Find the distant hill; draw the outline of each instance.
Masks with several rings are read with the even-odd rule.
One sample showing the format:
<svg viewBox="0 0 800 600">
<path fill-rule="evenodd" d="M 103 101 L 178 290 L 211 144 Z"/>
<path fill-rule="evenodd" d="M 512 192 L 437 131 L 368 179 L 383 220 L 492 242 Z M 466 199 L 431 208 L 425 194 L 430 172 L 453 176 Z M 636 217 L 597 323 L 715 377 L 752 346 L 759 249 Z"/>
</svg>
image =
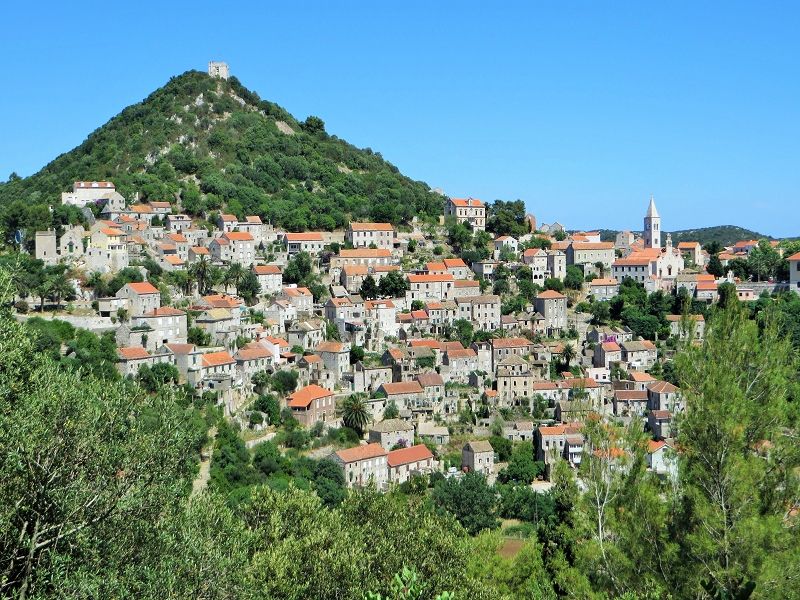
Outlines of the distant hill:
<svg viewBox="0 0 800 600">
<path fill-rule="evenodd" d="M 770 236 L 766 235 L 734 225 L 725 225 L 721 226 L 717 226 L 675 231 L 670 232 L 672 236 L 673 243 L 676 244 L 682 241 L 698 241 L 702 246 L 714 241 L 719 243 L 723 246 L 731 245 L 740 240 L 758 239 L 775 239 Z M 601 238 L 605 241 L 613 241 L 618 233 L 618 230 L 600 230 Z"/>
<path fill-rule="evenodd" d="M 49 163 L 41 171 L 27 178 L 12 177 L 9 182 L 0 183 L 0 214 L 6 229 L 19 227 L 31 229 L 46 226 L 48 211 L 39 209 L 60 203 L 60 192 L 69 190 L 75 180 L 112 180 L 120 192 L 130 199 L 138 191 L 141 200 L 180 200 L 183 211 L 199 215 L 222 208 L 241 217 L 252 213 L 290 230 L 342 228 L 349 219 L 408 222 L 416 215 L 437 217 L 442 211 L 442 196 L 433 192 L 422 182 L 413 181 L 371 149 L 361 149 L 325 132 L 323 120 L 313 116 L 301 123 L 284 109 L 247 89 L 235 78 L 224 81 L 194 70 L 174 78 L 141 102 L 127 108 L 88 136 L 83 143 Z"/>
</svg>

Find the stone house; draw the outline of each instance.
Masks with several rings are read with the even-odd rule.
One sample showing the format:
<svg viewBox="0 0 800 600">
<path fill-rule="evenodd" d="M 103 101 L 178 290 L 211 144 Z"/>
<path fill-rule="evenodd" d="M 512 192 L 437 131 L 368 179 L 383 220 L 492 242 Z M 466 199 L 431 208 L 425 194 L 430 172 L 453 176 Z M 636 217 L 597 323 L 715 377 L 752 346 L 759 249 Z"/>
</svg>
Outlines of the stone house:
<svg viewBox="0 0 800 600">
<path fill-rule="evenodd" d="M 435 370 L 417 375 L 416 380 L 422 388 L 424 396 L 428 405 L 431 406 L 443 397 L 445 389 L 444 382 L 441 376 Z"/>
<path fill-rule="evenodd" d="M 293 285 L 283 287 L 281 294 L 283 298 L 289 300 L 296 308 L 298 313 L 311 313 L 313 309 L 313 296 L 308 288 Z"/>
<path fill-rule="evenodd" d="M 254 265 L 253 271 L 258 279 L 261 289 L 261 294 L 272 295 L 279 293 L 282 288 L 282 270 L 276 265 Z"/>
<path fill-rule="evenodd" d="M 411 409 L 421 407 L 425 405 L 425 398 L 423 389 L 418 381 L 400 381 L 402 382 L 385 383 L 380 386 L 378 392 L 385 395 L 387 402 L 394 402 L 398 409 Z"/>
<path fill-rule="evenodd" d="M 692 339 L 701 340 L 704 338 L 705 328 L 705 320 L 703 315 L 671 315 L 667 315 L 666 318 L 670 326 L 670 334 L 681 339 L 686 339 L 691 335 Z"/>
<path fill-rule="evenodd" d="M 293 322 L 287 330 L 287 336 L 290 347 L 299 346 L 305 349 L 318 347 L 323 342 L 325 335 L 324 323 L 319 319 L 311 319 L 309 320 Z"/>
<path fill-rule="evenodd" d="M 437 425 L 433 422 L 429 421 L 418 422 L 416 429 L 418 437 L 421 439 L 440 446 L 446 445 L 450 443 L 450 436 L 448 428 L 445 426 Z"/>
<path fill-rule="evenodd" d="M 464 199 L 447 199 L 444 212 L 445 216 L 451 216 L 455 218 L 458 223 L 463 223 L 471 227 L 473 231 L 481 231 L 485 230 L 486 220 L 486 207 L 482 201 L 474 198 L 468 198 Z"/>
<path fill-rule="evenodd" d="M 357 393 L 365 392 L 370 393 L 377 391 L 383 384 L 392 382 L 393 378 L 392 366 L 366 366 L 360 361 L 354 366 L 353 379 L 353 391 Z"/>
<path fill-rule="evenodd" d="M 368 437 L 369 442 L 379 443 L 387 452 L 396 446 L 403 445 L 406 447 L 412 447 L 414 440 L 414 425 L 400 419 L 387 419 L 374 424 L 369 430 Z"/>
<path fill-rule="evenodd" d="M 407 274 L 407 278 L 409 288 L 406 293 L 406 300 L 409 304 L 416 300 L 424 301 L 431 300 L 441 300 L 447 298 L 449 290 L 453 287 L 454 281 L 453 275 L 449 274 L 435 275 Z"/>
<path fill-rule="evenodd" d="M 653 366 L 657 358 L 657 350 L 654 344 L 648 340 L 635 341 L 623 342 L 621 345 L 623 362 L 627 363 L 630 368 L 639 369 L 647 369 Z"/>
<path fill-rule="evenodd" d="M 350 345 L 335 341 L 320 341 L 315 348 L 315 353 L 319 355 L 324 363 L 325 369 L 331 373 L 335 382 L 339 382 L 343 379 L 344 375 L 350 371 Z"/>
<path fill-rule="evenodd" d="M 291 409 L 293 416 L 305 427 L 310 427 L 317 422 L 329 423 L 335 419 L 335 409 L 334 392 L 313 384 L 303 387 L 287 397 L 287 407 Z"/>
<path fill-rule="evenodd" d="M 387 452 L 378 442 L 338 451 L 332 455 L 332 459 L 339 464 L 344 473 L 346 487 L 362 487 L 374 483 L 379 490 L 385 489 L 388 482 Z"/>
<path fill-rule="evenodd" d="M 611 278 L 594 278 L 589 285 L 589 292 L 595 301 L 608 301 L 617 296 L 619 292 L 619 284 L 618 280 Z"/>
<path fill-rule="evenodd" d="M 566 296 L 553 290 L 547 290 L 538 294 L 534 301 L 535 310 L 544 317 L 544 324 L 549 334 L 551 335 L 559 333 L 567 328 L 567 303 Z"/>
<path fill-rule="evenodd" d="M 390 483 L 395 484 L 401 484 L 408 480 L 415 475 L 426 475 L 432 473 L 435 467 L 435 462 L 432 452 L 423 444 L 417 445 L 388 452 L 386 459 L 388 467 L 388 478 Z"/>
<path fill-rule="evenodd" d="M 466 320 L 471 322 L 475 330 L 486 331 L 493 331 L 500 328 L 501 320 L 501 306 L 500 297 L 496 295 L 481 295 L 477 296 L 455 298 L 455 301 L 458 308 L 457 318 Z"/>
<path fill-rule="evenodd" d="M 646 386 L 646 391 L 648 399 L 647 408 L 651 410 L 663 410 L 677 412 L 683 409 L 683 405 L 680 394 L 680 390 L 674 385 L 665 381 L 655 381 Z"/>
<path fill-rule="evenodd" d="M 377 248 L 392 249 L 394 245 L 395 233 L 394 227 L 389 223 L 361 223 L 351 222 L 348 226 L 346 233 L 346 239 L 354 248 L 375 246 Z"/>
<path fill-rule="evenodd" d="M 302 252 L 307 252 L 313 256 L 318 254 L 324 249 L 324 238 L 322 232 L 304 232 L 300 233 L 284 233 L 283 243 L 289 256 Z"/>
<path fill-rule="evenodd" d="M 132 282 L 124 285 L 117 293 L 115 297 L 123 301 L 128 311 L 130 316 L 138 316 L 155 310 L 159 308 L 161 304 L 161 296 L 159 290 L 149 282 Z"/>
<path fill-rule="evenodd" d="M 648 402 L 648 395 L 646 391 L 632 390 L 615 390 L 613 397 L 613 411 L 616 416 L 644 416 L 647 410 Z"/>
<path fill-rule="evenodd" d="M 462 449 L 462 466 L 467 468 L 471 472 L 475 472 L 483 474 L 488 479 L 493 478 L 494 472 L 494 451 L 489 441 L 469 441 Z"/>
<path fill-rule="evenodd" d="M 530 356 L 534 345 L 527 338 L 517 337 L 515 338 L 495 338 L 490 341 L 491 353 L 491 370 L 495 371 L 500 362 L 513 355 L 519 356 L 524 358 Z"/>
</svg>

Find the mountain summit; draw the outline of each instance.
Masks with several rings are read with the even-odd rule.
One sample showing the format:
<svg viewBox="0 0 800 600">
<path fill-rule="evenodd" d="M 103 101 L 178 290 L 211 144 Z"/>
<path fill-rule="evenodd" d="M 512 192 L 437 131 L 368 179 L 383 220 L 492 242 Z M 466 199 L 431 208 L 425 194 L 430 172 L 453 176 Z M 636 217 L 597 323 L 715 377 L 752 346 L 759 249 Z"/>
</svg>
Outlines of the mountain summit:
<svg viewBox="0 0 800 600">
<path fill-rule="evenodd" d="M 167 200 L 180 205 L 182 211 L 195 215 L 223 209 L 239 216 L 255 214 L 289 230 L 342 228 L 350 218 L 406 223 L 415 215 L 441 215 L 442 198 L 423 183 L 411 180 L 370 149 L 361 149 L 326 133 L 323 120 L 312 116 L 301 123 L 281 107 L 245 88 L 235 77 L 221 80 L 195 70 L 175 77 L 140 103 L 130 106 L 88 136 L 82 144 L 52 161 L 36 174 L 26 178 L 14 177 L 0 185 L 0 208 L 20 200 L 29 212 L 34 205 L 40 218 L 43 206 L 59 204 L 60 192 L 67 191 L 75 180 L 111 180 L 129 200 L 138 192 L 141 200 Z"/>
</svg>

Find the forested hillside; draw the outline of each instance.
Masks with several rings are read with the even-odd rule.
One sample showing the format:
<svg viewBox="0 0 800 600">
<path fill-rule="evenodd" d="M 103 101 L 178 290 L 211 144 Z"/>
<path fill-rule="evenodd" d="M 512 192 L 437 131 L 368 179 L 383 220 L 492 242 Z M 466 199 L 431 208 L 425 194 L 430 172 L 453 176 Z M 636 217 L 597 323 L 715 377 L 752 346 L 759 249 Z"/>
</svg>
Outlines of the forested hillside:
<svg viewBox="0 0 800 600">
<path fill-rule="evenodd" d="M 60 203 L 60 193 L 77 180 L 112 180 L 126 198 L 139 191 L 142 199 L 180 201 L 183 211 L 195 215 L 222 208 L 237 215 L 256 214 L 290 230 L 319 229 L 331 230 L 345 225 L 349 218 L 406 223 L 414 216 L 439 215 L 442 208 L 442 196 L 432 193 L 426 184 L 410 180 L 371 149 L 359 149 L 336 137 L 326 134 L 323 121 L 313 116 L 300 123 L 285 110 L 244 87 L 235 77 L 225 82 L 194 70 L 172 79 L 141 102 L 129 107 L 91 134 L 80 146 L 56 158 L 39 172 L 25 179 L 12 175 L 7 183 L 0 184 L 0 207 L 5 228 L 43 228 L 50 217 L 45 206 Z"/>
<path fill-rule="evenodd" d="M 674 245 L 684 241 L 696 241 L 704 246 L 715 242 L 723 246 L 729 246 L 740 240 L 749 240 L 772 239 L 771 237 L 742 227 L 730 225 L 725 225 L 684 230 L 670 231 Z M 604 230 L 600 231 L 603 241 L 614 241 L 619 230 Z"/>
</svg>

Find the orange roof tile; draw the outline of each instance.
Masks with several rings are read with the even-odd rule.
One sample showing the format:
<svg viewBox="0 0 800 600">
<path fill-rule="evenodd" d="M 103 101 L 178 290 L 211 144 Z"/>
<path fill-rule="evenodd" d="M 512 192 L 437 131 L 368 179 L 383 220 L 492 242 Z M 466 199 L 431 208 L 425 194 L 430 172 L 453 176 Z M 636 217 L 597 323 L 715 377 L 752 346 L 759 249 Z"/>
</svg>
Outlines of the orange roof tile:
<svg viewBox="0 0 800 600">
<path fill-rule="evenodd" d="M 144 314 L 143 316 L 148 317 L 175 316 L 182 316 L 186 314 L 185 312 L 176 308 L 164 306 L 150 311 Z"/>
<path fill-rule="evenodd" d="M 343 343 L 335 341 L 324 341 L 319 343 L 315 349 L 316 352 L 338 353 L 343 351 L 345 347 Z"/>
<path fill-rule="evenodd" d="M 290 395 L 288 398 L 287 406 L 294 408 L 306 408 L 310 405 L 312 401 L 321 398 L 332 396 L 333 392 L 314 384 L 303 387 Z"/>
<path fill-rule="evenodd" d="M 391 257 L 391 250 L 386 249 L 358 248 L 356 249 L 340 249 L 339 256 L 341 258 L 372 258 Z"/>
<path fill-rule="evenodd" d="M 466 263 L 460 258 L 447 258 L 442 261 L 447 268 L 454 268 L 467 267 Z"/>
<path fill-rule="evenodd" d="M 446 273 L 448 274 L 408 274 L 407 276 L 409 283 L 435 283 L 452 282 L 454 279 L 452 274 Z"/>
<path fill-rule="evenodd" d="M 254 241 L 253 235 L 248 232 L 229 232 L 222 235 L 230 241 Z"/>
<path fill-rule="evenodd" d="M 389 396 L 399 394 L 405 394 L 422 393 L 423 389 L 417 381 L 409 381 L 405 382 L 385 383 L 382 386 L 388 397 Z"/>
<path fill-rule="evenodd" d="M 303 232 L 299 233 L 286 233 L 285 236 L 288 241 L 292 242 L 315 241 L 323 242 L 323 237 L 322 233 L 318 232 Z"/>
<path fill-rule="evenodd" d="M 220 351 L 216 352 L 204 353 L 201 358 L 203 368 L 204 367 L 212 367 L 235 363 L 234 359 L 230 355 L 227 351 Z"/>
<path fill-rule="evenodd" d="M 343 463 L 349 463 L 376 458 L 388 455 L 387 451 L 378 443 L 371 443 L 366 445 L 365 445 L 338 451 L 337 450 L 336 455 Z"/>
<path fill-rule="evenodd" d="M 140 346 L 129 347 L 117 348 L 118 357 L 123 360 L 136 360 L 149 358 L 150 356 L 146 349 Z"/>
<path fill-rule="evenodd" d="M 118 229 L 107 227 L 100 230 L 104 235 L 111 237 L 117 237 L 124 236 L 125 233 Z"/>
<path fill-rule="evenodd" d="M 596 278 L 591 281 L 590 285 L 595 286 L 603 286 L 616 285 L 619 283 L 617 279 L 611 278 Z"/>
<path fill-rule="evenodd" d="M 528 339 L 519 337 L 514 337 L 512 338 L 495 338 L 491 340 L 491 344 L 493 349 L 506 348 L 523 347 L 531 345 L 531 343 Z"/>
<path fill-rule="evenodd" d="M 127 285 L 131 290 L 140 295 L 157 294 L 161 292 L 149 282 L 132 282 L 127 284 Z"/>
<path fill-rule="evenodd" d="M 452 198 L 451 201 L 453 205 L 461 207 L 480 207 L 485 206 L 481 200 L 473 198 L 462 199 Z"/>
<path fill-rule="evenodd" d="M 281 268 L 276 265 L 257 265 L 253 267 L 253 271 L 258 275 L 282 274 Z"/>
<path fill-rule="evenodd" d="M 545 300 L 554 299 L 564 299 L 567 297 L 562 294 L 554 290 L 548 290 L 541 292 L 537 295 L 536 299 L 547 299 Z"/>
<path fill-rule="evenodd" d="M 610 242 L 576 242 L 572 244 L 573 250 L 614 250 L 614 243 Z"/>
<path fill-rule="evenodd" d="M 225 294 L 214 294 L 210 295 L 204 296 L 201 298 L 209 305 L 215 308 L 234 308 L 242 305 L 242 300 L 236 297 Z"/>
<path fill-rule="evenodd" d="M 393 231 L 394 227 L 389 223 L 368 223 L 350 222 L 350 229 L 354 231 Z"/>
<path fill-rule="evenodd" d="M 433 459 L 433 455 L 424 443 L 417 445 L 392 451 L 387 454 L 387 462 L 389 467 L 395 467 L 412 463 Z"/>
</svg>

